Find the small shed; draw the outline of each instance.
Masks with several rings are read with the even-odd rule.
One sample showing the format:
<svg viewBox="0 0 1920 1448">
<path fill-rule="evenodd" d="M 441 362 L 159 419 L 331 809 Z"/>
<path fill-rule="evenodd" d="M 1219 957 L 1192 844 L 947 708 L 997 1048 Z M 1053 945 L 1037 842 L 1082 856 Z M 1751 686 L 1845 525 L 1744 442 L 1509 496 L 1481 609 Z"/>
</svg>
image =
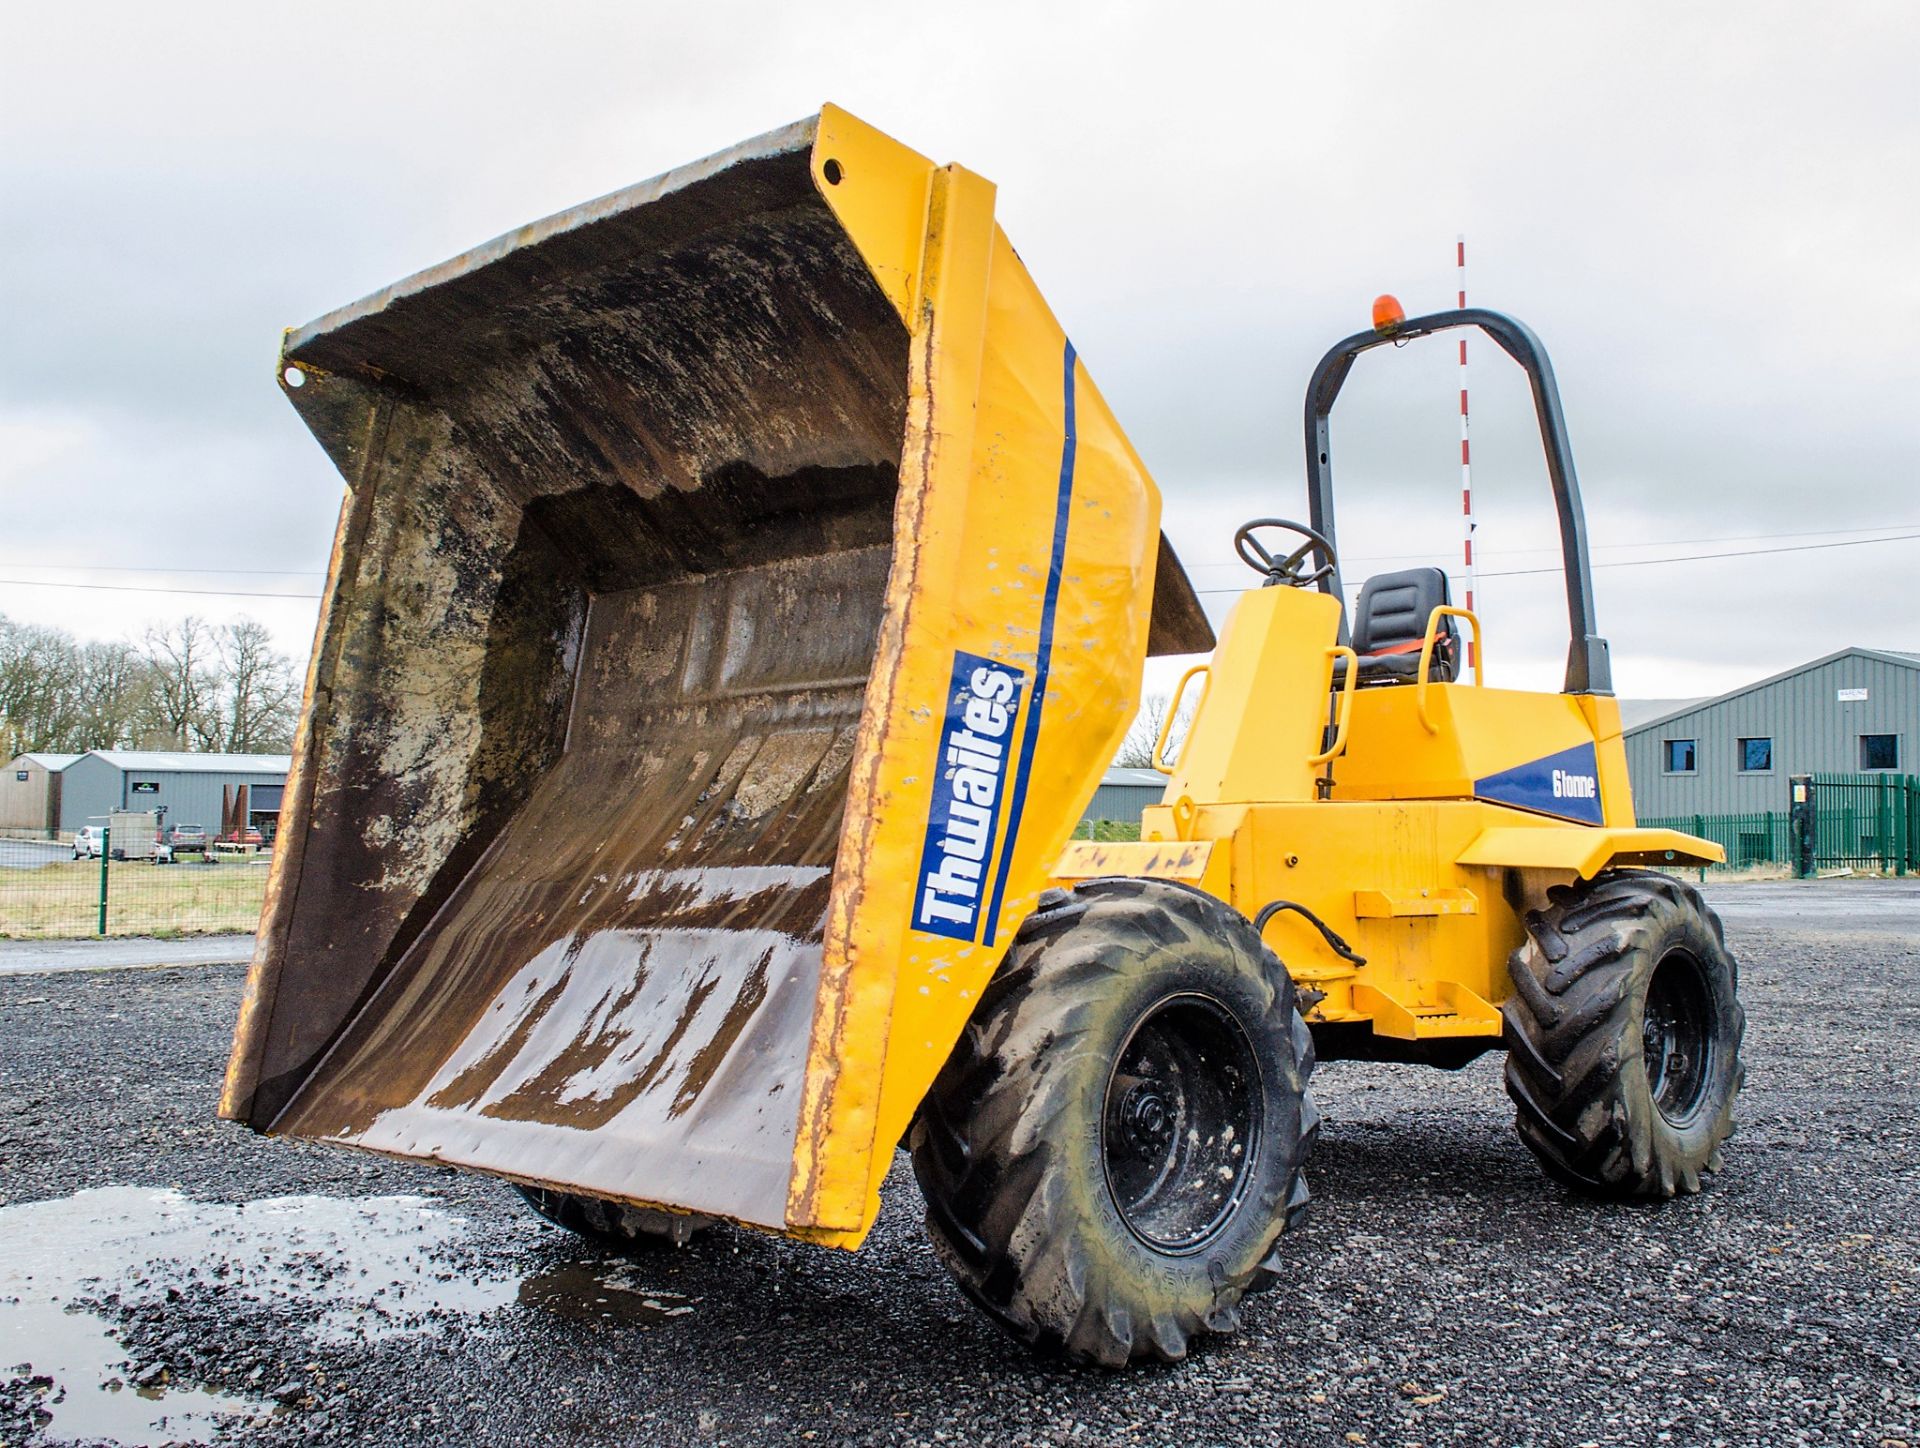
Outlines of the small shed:
<svg viewBox="0 0 1920 1448">
<path fill-rule="evenodd" d="M 212 838 L 221 830 L 223 814 L 237 794 L 238 786 L 247 785 L 248 822 L 270 841 L 275 833 L 290 756 L 151 751 L 99 750 L 83 755 L 66 768 L 61 794 L 58 828 L 67 835 L 91 823 L 100 823 L 116 809 L 162 810 L 167 827 L 199 823 Z"/>
<path fill-rule="evenodd" d="M 65 769 L 82 756 L 69 753 L 30 752 L 19 755 L 7 766 L 4 778 L 0 778 L 0 831 L 10 835 L 52 839 L 59 828 L 63 777 Z"/>
</svg>

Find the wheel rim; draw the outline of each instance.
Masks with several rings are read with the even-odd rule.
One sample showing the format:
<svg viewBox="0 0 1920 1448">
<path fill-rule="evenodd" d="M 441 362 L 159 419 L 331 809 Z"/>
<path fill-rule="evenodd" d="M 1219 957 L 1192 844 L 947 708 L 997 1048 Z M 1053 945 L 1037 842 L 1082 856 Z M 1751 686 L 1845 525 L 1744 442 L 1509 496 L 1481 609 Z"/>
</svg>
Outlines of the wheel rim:
<svg viewBox="0 0 1920 1448">
<path fill-rule="evenodd" d="M 1182 1255 L 1200 1250 L 1223 1231 L 1249 1188 L 1262 1126 L 1259 1066 L 1245 1033 L 1223 1006 L 1208 997 L 1186 994 L 1161 1001 L 1135 1024 L 1109 1075 L 1102 1118 L 1102 1153 L 1108 1187 L 1122 1220 L 1133 1235 L 1159 1252 Z"/>
<path fill-rule="evenodd" d="M 1659 962 L 1648 985 L 1643 1031 L 1643 1047 L 1650 1091 L 1660 1113 L 1673 1125 L 1683 1125 L 1696 1115 L 1707 1095 L 1715 1050 L 1711 992 L 1700 964 L 1685 951 L 1673 951 Z"/>
</svg>

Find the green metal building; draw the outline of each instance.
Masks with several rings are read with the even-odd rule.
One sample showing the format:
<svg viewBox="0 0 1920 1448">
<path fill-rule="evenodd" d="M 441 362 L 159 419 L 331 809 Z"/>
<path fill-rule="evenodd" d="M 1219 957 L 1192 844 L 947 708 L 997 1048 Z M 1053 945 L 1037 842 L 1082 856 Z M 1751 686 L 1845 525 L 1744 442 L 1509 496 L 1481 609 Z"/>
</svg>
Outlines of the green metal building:
<svg viewBox="0 0 1920 1448">
<path fill-rule="evenodd" d="M 1920 867 L 1920 652 L 1849 648 L 1716 698 L 1694 701 L 1634 722 L 1623 734 L 1640 822 L 1670 826 L 1713 839 L 1726 848 L 1728 866 L 1791 865 L 1799 874 L 1831 868 L 1865 868 L 1906 874 Z"/>
<path fill-rule="evenodd" d="M 1920 653 L 1851 647 L 1731 692 L 1634 725 L 1624 737 L 1637 814 L 1643 817 L 1735 814 L 1788 809 L 1790 776 L 1829 774 L 1912 774 L 1920 771 Z"/>
</svg>

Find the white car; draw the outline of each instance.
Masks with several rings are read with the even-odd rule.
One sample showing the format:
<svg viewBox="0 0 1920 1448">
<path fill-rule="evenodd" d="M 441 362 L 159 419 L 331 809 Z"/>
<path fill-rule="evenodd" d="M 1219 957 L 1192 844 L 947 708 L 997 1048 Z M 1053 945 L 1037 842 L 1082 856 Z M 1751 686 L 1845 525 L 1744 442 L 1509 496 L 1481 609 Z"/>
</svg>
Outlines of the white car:
<svg viewBox="0 0 1920 1448">
<path fill-rule="evenodd" d="M 73 842 L 73 860 L 85 858 L 94 859 L 100 857 L 103 846 L 104 826 L 87 826 L 76 832 Z"/>
</svg>

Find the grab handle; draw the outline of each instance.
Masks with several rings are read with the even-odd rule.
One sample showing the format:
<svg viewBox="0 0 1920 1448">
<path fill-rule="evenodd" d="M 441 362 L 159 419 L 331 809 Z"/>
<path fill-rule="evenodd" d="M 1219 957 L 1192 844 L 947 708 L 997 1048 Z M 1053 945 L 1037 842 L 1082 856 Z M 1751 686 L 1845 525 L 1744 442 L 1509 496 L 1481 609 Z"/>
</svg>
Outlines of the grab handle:
<svg viewBox="0 0 1920 1448">
<path fill-rule="evenodd" d="M 1203 686 L 1195 712 L 1196 724 L 1200 709 L 1204 706 L 1207 690 L 1210 685 L 1210 666 L 1204 662 L 1190 667 L 1181 677 L 1168 704 L 1167 712 L 1157 736 L 1150 762 L 1155 771 L 1171 776 L 1174 767 L 1165 760 L 1165 752 L 1174 723 L 1178 717 L 1182 700 L 1189 683 L 1196 674 L 1207 673 L 1207 682 Z"/>
<path fill-rule="evenodd" d="M 1484 642 L 1480 622 L 1473 611 L 1449 605 L 1439 605 L 1432 610 L 1428 621 L 1419 662 L 1415 702 L 1418 719 L 1429 733 L 1438 733 L 1438 726 L 1431 721 L 1427 708 L 1427 691 L 1430 683 L 1429 672 L 1433 653 L 1435 649 L 1441 620 L 1446 617 L 1458 617 L 1467 621 L 1472 629 L 1474 683 L 1476 687 L 1484 686 Z"/>
</svg>

